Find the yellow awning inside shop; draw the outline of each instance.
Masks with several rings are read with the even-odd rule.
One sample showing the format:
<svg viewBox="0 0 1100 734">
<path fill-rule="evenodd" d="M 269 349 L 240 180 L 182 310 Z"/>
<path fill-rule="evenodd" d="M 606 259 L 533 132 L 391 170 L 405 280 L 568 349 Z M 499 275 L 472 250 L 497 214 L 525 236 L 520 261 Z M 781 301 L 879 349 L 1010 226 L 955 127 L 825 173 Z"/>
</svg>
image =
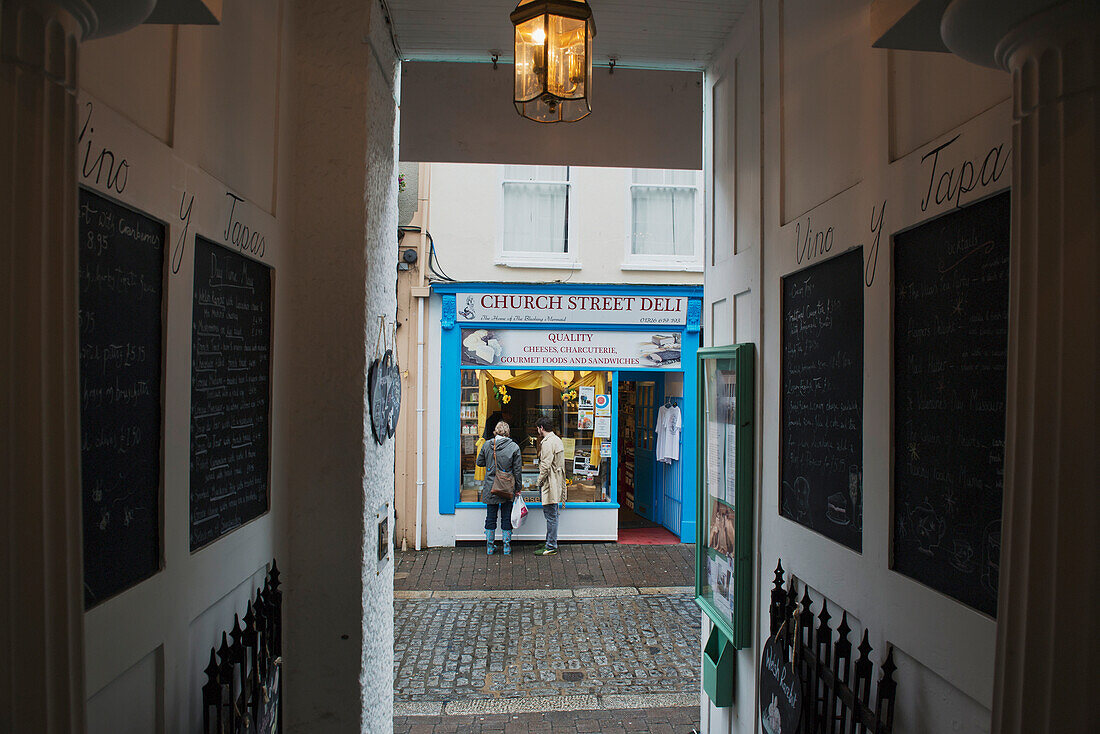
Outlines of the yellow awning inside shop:
<svg viewBox="0 0 1100 734">
<path fill-rule="evenodd" d="M 549 384 L 558 394 L 560 401 L 560 393 L 573 387 L 594 386 L 596 394 L 606 394 L 608 390 L 607 372 L 598 371 L 497 370 L 496 370 L 478 370 L 478 426 L 484 427 L 489 415 L 494 411 L 502 408 L 494 393 L 494 387 L 499 386 L 522 390 L 535 390 L 546 386 L 549 379 Z M 601 459 L 600 448 L 601 439 L 592 436 L 590 464 L 598 466 Z M 484 480 L 486 472 L 485 467 L 476 467 L 475 472 L 475 480 Z M 479 453 L 486 439 L 480 436 L 476 444 L 475 453 Z"/>
</svg>

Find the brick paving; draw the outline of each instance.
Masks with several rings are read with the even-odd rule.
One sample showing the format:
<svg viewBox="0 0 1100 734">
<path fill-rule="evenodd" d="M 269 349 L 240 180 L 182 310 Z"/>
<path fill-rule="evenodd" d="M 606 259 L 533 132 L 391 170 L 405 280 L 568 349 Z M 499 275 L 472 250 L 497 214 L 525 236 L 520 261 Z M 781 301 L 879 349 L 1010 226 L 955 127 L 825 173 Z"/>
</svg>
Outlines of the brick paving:
<svg viewBox="0 0 1100 734">
<path fill-rule="evenodd" d="M 615 587 L 688 586 L 694 584 L 694 546 L 685 544 L 667 545 L 622 545 L 611 543 L 562 543 L 559 555 L 542 557 L 532 554 L 538 543 L 513 544 L 513 556 L 503 556 L 498 541 L 496 554 L 486 556 L 484 544 L 401 552 L 397 553 L 395 589 L 401 591 L 439 589 L 469 590 L 476 589 L 568 589 L 582 587 Z"/>
<path fill-rule="evenodd" d="M 467 715 L 461 716 L 397 716 L 394 721 L 394 731 L 404 734 L 476 734 L 524 732 L 555 734 L 579 734 L 583 733 L 624 734 L 631 732 L 651 732 L 655 734 L 688 734 L 698 729 L 699 707 L 671 707 L 598 711 L 547 712 L 532 714 Z"/>
<path fill-rule="evenodd" d="M 398 553 L 395 583 L 395 732 L 455 732 L 659 732 L 687 734 L 698 727 L 700 615 L 689 589 L 694 583 L 694 548 L 686 545 L 563 544 L 558 556 L 534 557 L 535 543 L 515 545 L 512 557 L 485 554 L 483 545 Z"/>
</svg>

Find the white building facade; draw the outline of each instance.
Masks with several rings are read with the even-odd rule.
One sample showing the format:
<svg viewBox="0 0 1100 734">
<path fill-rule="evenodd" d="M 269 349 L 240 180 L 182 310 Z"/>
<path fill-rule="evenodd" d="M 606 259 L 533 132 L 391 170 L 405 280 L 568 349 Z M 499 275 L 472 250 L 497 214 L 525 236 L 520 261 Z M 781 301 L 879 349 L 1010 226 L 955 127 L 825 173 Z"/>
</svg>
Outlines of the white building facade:
<svg viewBox="0 0 1100 734">
<path fill-rule="evenodd" d="M 662 403 L 683 403 L 685 383 L 694 384 L 694 348 L 700 336 L 703 259 L 703 172 L 647 169 L 435 163 L 419 166 L 420 205 L 410 230 L 426 239 L 424 269 L 433 281 L 431 297 L 425 299 L 422 373 L 412 369 L 415 335 L 414 303 L 398 314 L 410 371 L 405 384 L 410 404 L 423 395 L 421 438 L 409 453 L 428 458 L 419 486 L 411 471 L 403 478 L 399 461 L 397 500 L 397 541 L 410 547 L 447 545 L 483 537 L 484 506 L 476 502 L 475 458 L 489 420 L 499 411 L 506 413 L 525 452 L 525 498 L 534 511 L 516 538 L 540 538 L 545 529 L 534 485 L 534 419 L 541 411 L 559 418 L 567 444 L 567 471 L 577 509 L 561 527 L 561 539 L 615 540 L 620 504 L 688 539 L 693 539 L 694 505 L 684 505 L 680 462 L 670 470 L 655 458 L 655 420 Z M 531 367 L 525 370 L 475 369 L 484 363 L 457 342 L 476 338 L 479 327 L 523 353 L 547 348 L 533 344 L 566 333 L 571 338 L 596 340 L 587 353 L 607 355 L 611 350 L 632 351 L 622 362 L 570 358 L 569 365 L 503 355 L 503 364 Z M 587 386 L 613 403 L 602 424 L 579 429 L 577 405 L 561 398 L 573 386 Z M 677 352 L 676 362 L 656 363 L 661 338 Z M 637 432 L 640 451 L 617 444 L 620 434 Z M 416 272 L 399 278 L 399 303 L 407 280 L 412 290 Z M 494 392 L 504 385 L 511 405 L 503 406 Z M 631 421 L 634 401 L 644 403 L 637 421 Z M 490 308 L 475 316 L 485 298 Z"/>
</svg>

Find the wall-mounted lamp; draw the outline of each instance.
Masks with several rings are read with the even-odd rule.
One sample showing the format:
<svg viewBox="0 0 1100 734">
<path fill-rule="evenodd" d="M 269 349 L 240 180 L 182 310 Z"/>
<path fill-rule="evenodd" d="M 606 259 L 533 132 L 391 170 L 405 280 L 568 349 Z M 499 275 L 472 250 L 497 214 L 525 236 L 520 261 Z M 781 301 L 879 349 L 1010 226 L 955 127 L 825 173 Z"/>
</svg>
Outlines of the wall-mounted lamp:
<svg viewBox="0 0 1100 734">
<path fill-rule="evenodd" d="M 509 17 L 515 27 L 514 103 L 519 115 L 538 122 L 576 122 L 591 113 L 592 41 L 596 33 L 591 9 L 585 0 L 521 0 Z"/>
</svg>

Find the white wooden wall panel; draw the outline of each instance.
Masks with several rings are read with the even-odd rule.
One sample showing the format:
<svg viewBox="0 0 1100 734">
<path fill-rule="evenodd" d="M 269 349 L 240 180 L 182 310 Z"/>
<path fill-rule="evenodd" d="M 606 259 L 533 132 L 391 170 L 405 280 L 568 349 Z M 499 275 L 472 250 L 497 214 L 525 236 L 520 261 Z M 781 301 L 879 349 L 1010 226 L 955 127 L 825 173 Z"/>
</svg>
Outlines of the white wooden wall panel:
<svg viewBox="0 0 1100 734">
<path fill-rule="evenodd" d="M 861 181 L 861 152 L 866 146 L 866 105 L 876 92 L 865 79 L 871 55 L 867 4 L 861 0 L 784 0 L 780 3 L 779 56 L 771 65 L 779 71 L 781 145 L 782 221 L 787 222 Z"/>
<path fill-rule="evenodd" d="M 949 54 L 891 50 L 887 52 L 888 74 L 888 93 L 891 161 L 901 158 L 979 114 L 1011 97 L 1011 78 L 1008 73 L 975 65 Z"/>
</svg>

